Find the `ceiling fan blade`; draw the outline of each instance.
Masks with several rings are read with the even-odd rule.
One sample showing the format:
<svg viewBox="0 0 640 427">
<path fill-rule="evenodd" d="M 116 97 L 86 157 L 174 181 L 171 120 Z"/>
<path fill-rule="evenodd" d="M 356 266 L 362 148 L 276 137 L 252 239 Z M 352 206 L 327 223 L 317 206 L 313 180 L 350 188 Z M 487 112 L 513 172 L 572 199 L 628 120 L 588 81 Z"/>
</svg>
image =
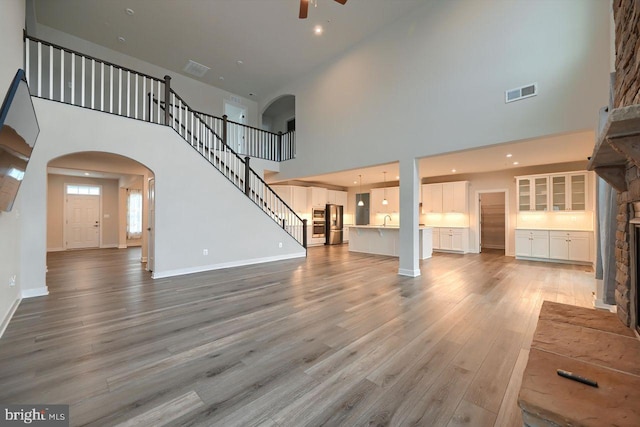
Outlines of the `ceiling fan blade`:
<svg viewBox="0 0 640 427">
<path fill-rule="evenodd" d="M 343 5 L 348 1 L 346 0 L 334 0 L 337 2 Z"/>
<path fill-rule="evenodd" d="M 302 19 L 306 19 L 308 14 L 308 12 L 309 0 L 300 0 L 300 7 L 299 18 Z"/>
</svg>

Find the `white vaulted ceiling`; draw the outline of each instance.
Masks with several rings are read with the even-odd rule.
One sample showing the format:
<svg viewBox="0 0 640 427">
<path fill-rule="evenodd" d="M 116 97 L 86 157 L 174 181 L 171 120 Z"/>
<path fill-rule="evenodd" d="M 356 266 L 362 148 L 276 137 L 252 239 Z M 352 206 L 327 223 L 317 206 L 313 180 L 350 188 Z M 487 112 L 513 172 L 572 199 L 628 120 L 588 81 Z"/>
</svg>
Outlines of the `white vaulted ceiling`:
<svg viewBox="0 0 640 427">
<path fill-rule="evenodd" d="M 427 1 L 423 0 L 350 0 L 343 6 L 332 0 L 317 0 L 317 7 L 310 7 L 308 20 L 298 20 L 299 0 L 34 0 L 35 20 L 39 23 L 184 75 L 183 68 L 190 59 L 212 68 L 200 81 L 246 97 L 252 92 L 256 101 L 287 83 L 313 71 L 317 67 L 346 51 L 364 39 Z M 314 35 L 314 25 L 324 26 L 323 36 Z M 117 37 L 123 37 L 126 41 L 121 43 Z M 127 13 L 127 9 L 133 10 L 133 16 Z"/>
</svg>

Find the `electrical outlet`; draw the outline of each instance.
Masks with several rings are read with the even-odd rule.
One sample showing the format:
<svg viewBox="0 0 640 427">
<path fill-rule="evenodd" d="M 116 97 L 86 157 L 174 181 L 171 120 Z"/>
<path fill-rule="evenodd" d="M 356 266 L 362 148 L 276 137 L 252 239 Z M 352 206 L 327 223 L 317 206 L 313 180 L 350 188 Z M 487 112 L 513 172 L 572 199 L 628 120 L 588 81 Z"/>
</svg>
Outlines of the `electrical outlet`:
<svg viewBox="0 0 640 427">
<path fill-rule="evenodd" d="M 206 256 L 208 255 L 208 249 L 203 249 L 203 255 Z"/>
<path fill-rule="evenodd" d="M 281 242 L 279 242 L 278 247 L 281 248 L 283 247 L 283 243 Z"/>
<path fill-rule="evenodd" d="M 16 275 L 12 275 L 9 280 L 9 285 L 10 287 L 14 287 L 16 284 Z"/>
</svg>

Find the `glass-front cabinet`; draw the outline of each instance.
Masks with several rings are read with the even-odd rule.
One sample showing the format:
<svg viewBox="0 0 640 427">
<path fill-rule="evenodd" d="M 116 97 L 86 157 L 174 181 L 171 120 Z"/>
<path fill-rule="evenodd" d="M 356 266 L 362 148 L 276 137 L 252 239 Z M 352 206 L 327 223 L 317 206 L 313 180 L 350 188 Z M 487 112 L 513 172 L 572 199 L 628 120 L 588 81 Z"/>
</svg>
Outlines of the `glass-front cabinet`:
<svg viewBox="0 0 640 427">
<path fill-rule="evenodd" d="M 527 176 L 517 177 L 518 203 L 518 211 L 585 211 L 587 207 L 587 174 L 583 172 L 578 173 L 573 173 Z"/>
<path fill-rule="evenodd" d="M 520 177 L 517 179 L 518 195 L 518 211 L 548 211 L 548 177 L 544 176 L 545 177 Z"/>
<path fill-rule="evenodd" d="M 548 211 L 548 177 L 538 177 L 534 179 L 535 187 L 535 211 Z"/>
<path fill-rule="evenodd" d="M 571 210 L 576 211 L 581 211 L 586 210 L 586 174 L 580 174 L 578 175 L 570 175 L 570 182 L 571 190 L 570 194 L 571 198 Z"/>
<path fill-rule="evenodd" d="M 519 211 L 531 211 L 531 179 L 523 178 L 518 180 L 518 207 Z"/>
<path fill-rule="evenodd" d="M 551 176 L 551 187 L 552 209 L 550 210 L 557 211 L 562 211 L 566 210 L 567 206 L 566 198 L 567 196 L 566 186 L 567 182 L 567 177 L 563 175 L 564 176 Z"/>
</svg>

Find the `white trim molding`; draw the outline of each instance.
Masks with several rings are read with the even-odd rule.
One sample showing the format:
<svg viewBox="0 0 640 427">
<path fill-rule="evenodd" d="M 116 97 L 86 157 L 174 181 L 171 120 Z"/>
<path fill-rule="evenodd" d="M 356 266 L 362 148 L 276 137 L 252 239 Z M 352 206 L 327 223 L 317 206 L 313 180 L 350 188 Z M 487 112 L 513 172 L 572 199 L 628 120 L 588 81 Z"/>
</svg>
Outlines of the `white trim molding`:
<svg viewBox="0 0 640 427">
<path fill-rule="evenodd" d="M 163 271 L 155 271 L 151 274 L 153 279 L 165 278 L 182 275 L 202 272 L 235 267 L 279 261 L 306 257 L 306 252 L 303 251 L 298 253 L 286 255 L 249 259 L 209 265 L 200 266 L 188 268 Z"/>
<path fill-rule="evenodd" d="M 0 338 L 2 337 L 5 331 L 8 326 L 10 321 L 15 313 L 21 301 L 20 297 L 13 302 L 13 303 L 8 312 L 0 324 Z"/>
<path fill-rule="evenodd" d="M 48 288 L 45 285 L 44 287 L 32 289 L 22 290 L 21 294 L 22 298 L 22 299 L 29 298 L 37 297 L 41 296 L 45 296 L 49 294 Z"/>
<path fill-rule="evenodd" d="M 422 274 L 421 273 L 420 269 L 414 269 L 416 270 L 409 269 L 405 269 L 401 268 L 398 270 L 398 274 L 402 276 L 413 277 L 418 277 Z"/>
</svg>

